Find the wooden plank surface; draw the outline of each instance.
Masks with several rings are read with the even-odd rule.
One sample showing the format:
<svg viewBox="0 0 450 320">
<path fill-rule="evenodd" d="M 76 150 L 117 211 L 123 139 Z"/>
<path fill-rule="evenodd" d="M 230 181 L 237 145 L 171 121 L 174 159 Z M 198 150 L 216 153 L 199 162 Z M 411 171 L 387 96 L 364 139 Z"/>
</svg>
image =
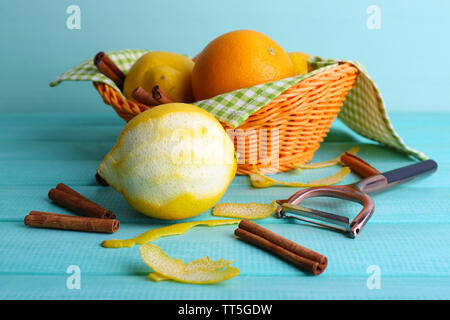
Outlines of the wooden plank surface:
<svg viewBox="0 0 450 320">
<path fill-rule="evenodd" d="M 127 238 L 170 222 L 151 219 L 135 211 L 111 188 L 98 186 L 93 177 L 98 164 L 113 145 L 124 124 L 112 111 L 90 114 L 0 114 L 0 232 L 2 239 L 0 246 L 0 299 L 289 299 L 346 299 L 401 298 L 450 299 L 450 213 L 450 151 L 448 139 L 450 132 L 450 113 L 399 113 L 390 115 L 395 128 L 409 145 L 422 151 L 439 163 L 439 171 L 432 176 L 402 185 L 375 196 L 376 212 L 357 240 L 352 240 L 340 234 L 303 224 L 289 222 L 272 217 L 257 222 L 268 228 L 329 257 L 329 265 L 325 273 L 318 277 L 310 276 L 266 253 L 237 240 L 233 235 L 234 226 L 196 227 L 184 235 L 159 239 L 155 243 L 172 256 L 188 261 L 208 255 L 213 259 L 221 258 L 232 259 L 241 272 L 239 276 L 223 283 L 205 286 L 182 284 L 166 281 L 155 283 L 146 276 L 151 271 L 141 260 L 137 247 L 126 249 L 107 249 L 100 246 L 102 239 Z M 96 234 L 29 228 L 23 225 L 23 218 L 31 210 L 69 213 L 54 205 L 47 197 L 48 190 L 59 182 L 64 182 L 86 196 L 115 212 L 122 223 L 120 229 L 115 235 Z M 360 155 L 381 171 L 393 169 L 414 162 L 406 156 L 359 137 L 337 120 L 329 135 L 315 156 L 314 161 L 326 160 L 356 145 L 361 147 Z M 247 177 L 237 176 L 220 202 L 256 202 L 267 203 L 290 196 L 296 189 L 281 187 L 265 189 L 252 189 Z M 305 181 L 334 173 L 338 168 L 300 172 L 295 171 L 279 174 L 277 178 L 293 181 Z M 309 203 L 350 217 L 360 206 L 331 200 Z M 76 264 L 81 269 L 82 285 L 80 290 L 68 290 L 66 268 Z M 377 265 L 381 272 L 381 288 L 373 291 L 367 287 L 367 267 Z M 213 219 L 209 211 L 185 221 Z M 350 174 L 343 183 L 349 183 L 359 178 Z"/>
</svg>

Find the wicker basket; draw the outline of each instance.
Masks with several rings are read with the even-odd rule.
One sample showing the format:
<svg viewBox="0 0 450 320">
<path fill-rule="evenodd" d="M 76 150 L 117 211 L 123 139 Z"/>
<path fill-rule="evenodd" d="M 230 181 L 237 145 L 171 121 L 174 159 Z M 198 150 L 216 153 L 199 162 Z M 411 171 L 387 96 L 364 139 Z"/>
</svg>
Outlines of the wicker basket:
<svg viewBox="0 0 450 320">
<path fill-rule="evenodd" d="M 234 140 L 235 148 L 239 154 L 237 174 L 248 174 L 252 172 L 254 163 L 263 173 L 272 173 L 290 170 L 297 164 L 303 164 L 310 161 L 329 130 L 343 103 L 348 92 L 355 84 L 360 70 L 350 64 L 345 63 L 324 70 L 295 84 L 258 111 L 253 114 L 241 125 L 237 129 L 232 129 L 222 124 L 227 131 Z M 111 105 L 120 117 L 128 121 L 136 115 L 148 109 L 148 106 L 128 100 L 109 85 L 94 81 L 94 86 L 99 92 L 106 104 Z"/>
</svg>

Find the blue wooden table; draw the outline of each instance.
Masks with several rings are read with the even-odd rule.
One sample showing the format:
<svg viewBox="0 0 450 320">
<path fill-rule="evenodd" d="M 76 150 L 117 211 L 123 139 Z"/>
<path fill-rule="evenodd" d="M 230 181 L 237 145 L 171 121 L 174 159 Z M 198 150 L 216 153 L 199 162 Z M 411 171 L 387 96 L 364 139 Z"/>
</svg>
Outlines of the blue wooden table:
<svg viewBox="0 0 450 320">
<path fill-rule="evenodd" d="M 237 226 L 195 227 L 183 235 L 158 239 L 155 243 L 170 255 L 188 261 L 208 255 L 213 259 L 233 259 L 242 274 L 226 282 L 205 286 L 175 283 L 170 281 L 154 282 L 147 276 L 150 270 L 140 258 L 138 248 L 107 249 L 100 246 L 103 239 L 132 237 L 149 229 L 167 225 L 168 221 L 157 221 L 144 216 L 130 208 L 121 196 L 109 187 L 101 187 L 94 181 L 94 174 L 99 163 L 113 145 L 124 124 L 110 109 L 98 113 L 0 114 L 0 299 L 392 299 L 450 299 L 450 144 L 450 113 L 395 113 L 390 116 L 397 130 L 409 145 L 424 152 L 439 163 L 438 172 L 426 178 L 398 186 L 375 196 L 376 212 L 357 239 L 353 240 L 341 234 L 304 224 L 290 222 L 271 217 L 257 222 L 277 233 L 327 256 L 330 264 L 321 276 L 310 276 L 269 254 L 236 239 L 232 233 Z M 121 223 L 120 231 L 113 235 L 31 228 L 24 226 L 23 219 L 30 210 L 70 213 L 51 203 L 47 196 L 48 190 L 62 181 L 84 195 L 116 213 Z M 414 162 L 408 157 L 359 137 L 336 120 L 329 135 L 315 156 L 314 162 L 331 158 L 356 145 L 361 147 L 359 155 L 383 172 Z M 256 202 L 267 203 L 290 196 L 296 189 L 281 187 L 253 190 L 246 176 L 236 176 L 221 202 Z M 277 178 L 294 181 L 305 181 L 332 174 L 337 168 L 278 174 Z M 326 209 L 350 216 L 359 207 L 327 200 L 320 204 Z M 78 266 L 81 273 L 81 289 L 71 289 L 66 285 L 71 265 Z M 187 221 L 213 219 L 209 211 Z M 343 183 L 349 183 L 358 179 L 353 173 Z"/>
</svg>

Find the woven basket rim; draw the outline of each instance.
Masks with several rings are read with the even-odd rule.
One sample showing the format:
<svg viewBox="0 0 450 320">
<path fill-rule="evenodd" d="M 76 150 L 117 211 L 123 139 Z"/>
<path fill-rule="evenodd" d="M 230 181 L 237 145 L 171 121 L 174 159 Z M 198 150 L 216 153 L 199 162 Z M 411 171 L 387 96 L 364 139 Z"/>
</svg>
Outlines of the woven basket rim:
<svg viewBox="0 0 450 320">
<path fill-rule="evenodd" d="M 221 122 L 224 129 L 260 130 L 266 128 L 278 128 L 279 132 L 279 168 L 272 172 L 264 171 L 268 173 L 280 172 L 290 170 L 297 164 L 309 162 L 325 137 L 338 114 L 348 93 L 354 86 L 360 72 L 358 68 L 350 63 L 340 63 L 297 82 L 288 88 L 270 102 L 253 113 L 242 123 L 238 127 L 233 127 Z M 93 82 L 94 86 L 100 94 L 106 104 L 111 106 L 121 118 L 127 121 L 142 112 L 152 108 L 148 106 L 129 100 L 110 85 L 102 82 Z M 245 164 L 238 163 L 238 174 L 248 174 L 253 172 L 253 166 L 247 162 L 254 153 L 252 144 L 245 155 Z M 257 140 L 257 150 L 263 150 L 265 142 Z M 263 170 L 263 158 L 258 157 L 257 167 Z M 235 141 L 235 149 L 243 142 Z"/>
<path fill-rule="evenodd" d="M 277 99 L 294 86 L 312 77 L 320 75 L 322 73 L 340 66 L 345 65 L 349 66 L 355 69 L 356 74 L 360 72 L 360 71 L 355 65 L 350 62 L 346 61 L 336 61 L 336 63 L 313 70 L 304 75 L 303 74 L 304 78 L 293 84 L 271 100 L 265 105 L 267 106 L 273 101 Z M 121 98 L 129 103 L 137 105 L 141 109 L 145 110 L 150 109 L 156 106 L 148 106 L 144 104 L 131 100 L 125 97 L 123 93 L 115 88 L 109 84 L 105 82 L 99 81 L 92 81 L 94 86 L 98 91 L 98 87 L 103 86 L 107 86 L 112 90 L 118 93 Z M 200 100 L 189 103 L 188 104 L 196 103 L 202 101 L 206 101 L 215 98 L 219 96 L 228 94 L 233 91 L 229 91 L 210 98 L 208 99 Z M 248 117 L 243 123 L 235 127 L 237 128 L 246 123 L 249 118 L 254 114 L 258 113 L 263 107 L 262 107 L 250 115 Z M 239 89 L 237 90 L 242 90 L 254 88 L 262 85 L 270 83 L 275 81 L 270 81 L 265 83 L 249 87 Z M 279 80 L 283 80 L 291 78 L 291 77 Z M 230 127 L 228 124 L 224 123 L 226 125 Z M 315 73 L 315 71 L 319 71 Z"/>
</svg>

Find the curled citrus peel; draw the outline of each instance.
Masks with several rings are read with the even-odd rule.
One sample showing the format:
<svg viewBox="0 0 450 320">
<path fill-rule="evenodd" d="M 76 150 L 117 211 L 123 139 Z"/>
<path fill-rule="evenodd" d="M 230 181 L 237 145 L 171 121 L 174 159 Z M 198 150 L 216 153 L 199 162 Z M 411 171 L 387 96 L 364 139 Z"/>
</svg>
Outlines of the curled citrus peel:
<svg viewBox="0 0 450 320">
<path fill-rule="evenodd" d="M 339 172 L 328 177 L 322 179 L 316 180 L 312 180 L 307 183 L 297 182 L 289 182 L 279 181 L 266 176 L 260 173 L 256 166 L 252 165 L 255 171 L 256 172 L 249 175 L 251 182 L 253 187 L 260 188 L 265 188 L 270 187 L 276 184 L 282 185 L 290 187 L 296 187 L 301 188 L 312 187 L 325 186 L 335 184 L 343 180 L 351 171 L 350 167 L 346 167 L 341 168 Z M 324 162 L 317 163 L 313 163 L 301 165 L 296 165 L 296 169 L 301 171 L 305 169 L 316 169 L 328 167 L 336 165 L 345 165 L 341 160 L 341 156 L 346 153 L 344 153 L 335 158 L 329 160 Z M 354 155 L 359 151 L 359 147 L 355 147 L 345 152 L 350 153 Z"/>
<path fill-rule="evenodd" d="M 332 166 L 337 165 L 339 164 L 344 165 L 341 161 L 341 156 L 345 154 L 345 151 L 344 153 L 335 158 L 322 162 L 297 165 L 296 164 L 296 168 L 301 170 L 306 169 L 318 169 Z M 358 147 L 354 147 L 347 151 L 346 152 L 356 155 L 360 148 Z"/>
<path fill-rule="evenodd" d="M 185 268 L 187 272 L 196 272 L 196 270 L 213 271 L 218 270 L 224 268 L 232 263 L 233 261 L 229 261 L 221 259 L 215 261 L 211 261 L 209 257 L 207 256 L 202 258 L 195 260 L 185 264 Z M 170 279 L 165 276 L 159 273 L 153 272 L 148 275 L 155 281 L 160 281 Z"/>
<path fill-rule="evenodd" d="M 207 257 L 195 260 L 189 263 L 185 264 L 181 260 L 168 256 L 164 251 L 154 244 L 145 244 L 140 247 L 141 257 L 148 266 L 153 269 L 154 273 L 149 274 L 154 280 L 159 281 L 168 279 L 180 282 L 196 284 L 206 284 L 224 281 L 236 276 L 240 273 L 239 269 L 233 267 L 229 265 L 233 261 L 227 261 L 223 259 L 212 261 Z"/>
<path fill-rule="evenodd" d="M 270 204 L 248 203 L 222 203 L 218 204 L 213 208 L 212 213 L 213 216 L 230 217 L 236 218 L 251 219 L 260 219 L 268 217 L 271 214 L 277 209 L 277 204 L 275 200 Z"/>
<path fill-rule="evenodd" d="M 263 175 L 257 170 L 256 166 L 254 166 L 256 173 L 250 174 L 250 177 L 252 185 L 257 188 L 265 188 L 270 187 L 276 184 L 292 187 L 304 188 L 309 187 L 327 186 L 330 185 L 335 184 L 343 180 L 351 171 L 349 167 L 344 167 L 340 169 L 340 171 L 333 175 L 322 179 L 309 181 L 308 183 L 296 182 L 289 182 L 279 181 Z"/>
<path fill-rule="evenodd" d="M 102 242 L 102 247 L 113 248 L 132 247 L 136 244 L 144 244 L 155 240 L 162 237 L 175 235 L 179 235 L 183 234 L 193 227 L 198 225 L 215 226 L 220 225 L 235 224 L 240 222 L 240 220 L 234 219 L 228 219 L 226 220 L 209 220 L 180 223 L 167 226 L 150 230 L 136 237 L 128 239 L 118 240 L 116 239 L 106 240 Z"/>
<path fill-rule="evenodd" d="M 313 185 L 319 185 L 323 186 L 332 185 L 337 183 L 343 180 L 351 171 L 351 169 L 347 166 L 345 166 L 340 169 L 336 174 L 317 180 L 312 180 L 307 183 L 309 183 Z"/>
</svg>

